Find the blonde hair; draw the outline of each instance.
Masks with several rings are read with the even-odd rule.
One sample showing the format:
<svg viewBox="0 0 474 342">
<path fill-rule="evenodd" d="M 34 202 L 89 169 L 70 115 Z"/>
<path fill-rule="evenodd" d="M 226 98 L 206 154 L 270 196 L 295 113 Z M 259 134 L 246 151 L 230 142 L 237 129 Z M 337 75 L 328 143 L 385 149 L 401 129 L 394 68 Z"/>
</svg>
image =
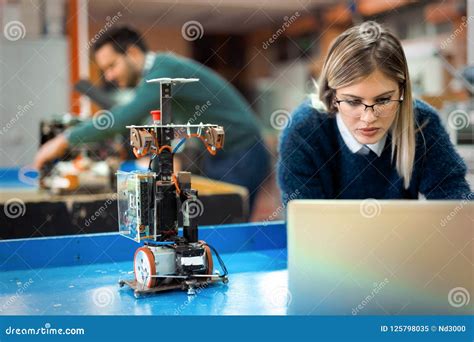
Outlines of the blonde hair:
<svg viewBox="0 0 474 342">
<path fill-rule="evenodd" d="M 405 188 L 409 187 L 413 169 L 415 154 L 415 121 L 411 85 L 406 58 L 400 42 L 393 34 L 384 27 L 373 21 L 368 21 L 345 31 L 333 41 L 329 49 L 319 80 L 319 86 L 316 94 L 311 97 L 311 102 L 316 109 L 324 108 L 328 113 L 334 114 L 338 111 L 335 102 L 335 90 L 362 80 L 378 69 L 387 76 L 398 83 L 403 100 L 400 106 L 399 111 L 390 129 L 392 136 L 392 161 L 395 157 L 397 173 L 404 179 Z"/>
</svg>

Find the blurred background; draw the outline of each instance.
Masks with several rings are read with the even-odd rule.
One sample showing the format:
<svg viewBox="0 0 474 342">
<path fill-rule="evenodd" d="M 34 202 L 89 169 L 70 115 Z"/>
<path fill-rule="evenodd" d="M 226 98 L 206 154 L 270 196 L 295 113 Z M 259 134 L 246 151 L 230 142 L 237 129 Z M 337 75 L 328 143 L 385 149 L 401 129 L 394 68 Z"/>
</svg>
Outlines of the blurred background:
<svg viewBox="0 0 474 342">
<path fill-rule="evenodd" d="M 118 92 L 104 81 L 99 69 L 91 58 L 91 45 L 98 35 L 116 25 L 129 25 L 141 32 L 152 51 L 171 51 L 193 59 L 213 69 L 234 85 L 250 103 L 264 130 L 266 144 L 276 163 L 278 138 L 285 124 L 274 120 L 276 113 L 289 113 L 314 89 L 312 80 L 318 78 L 326 51 L 334 38 L 352 25 L 367 20 L 375 20 L 390 27 L 403 42 L 410 69 L 415 96 L 424 99 L 439 110 L 453 141 L 469 166 L 471 188 L 473 184 L 474 162 L 473 147 L 474 95 L 474 1 L 452 0 L 437 1 L 389 0 L 368 0 L 348 1 L 326 0 L 163 0 L 153 1 L 131 0 L 0 0 L 0 162 L 0 171 L 30 164 L 40 143 L 39 123 L 55 114 L 89 117 L 101 109 L 87 97 L 76 91 L 74 85 L 81 79 L 88 79 L 94 85 L 112 93 L 119 100 L 127 97 L 126 92 Z M 273 171 L 261 187 L 252 221 L 280 219 L 283 213 Z"/>
</svg>

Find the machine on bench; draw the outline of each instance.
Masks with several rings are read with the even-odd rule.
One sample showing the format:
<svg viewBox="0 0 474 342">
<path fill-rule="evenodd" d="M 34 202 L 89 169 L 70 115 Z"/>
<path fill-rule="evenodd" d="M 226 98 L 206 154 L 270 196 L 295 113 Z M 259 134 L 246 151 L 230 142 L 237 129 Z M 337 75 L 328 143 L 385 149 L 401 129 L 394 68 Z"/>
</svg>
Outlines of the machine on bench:
<svg viewBox="0 0 474 342">
<path fill-rule="evenodd" d="M 182 171 L 175 174 L 173 170 L 173 158 L 175 153 L 188 138 L 197 137 L 202 141 L 208 151 L 213 155 L 224 146 L 224 132 L 223 127 L 211 124 L 192 124 L 178 125 L 172 123 L 172 86 L 181 83 L 198 82 L 198 79 L 161 78 L 146 81 L 160 84 L 160 110 L 152 110 L 153 125 L 129 126 L 131 143 L 135 157 L 140 158 L 150 154 L 149 171 L 117 172 L 118 209 L 119 213 L 119 233 L 138 242 L 143 242 L 144 246 L 137 249 L 134 256 L 134 280 L 119 280 L 120 287 L 127 285 L 133 289 L 136 298 L 143 294 L 154 293 L 166 290 L 179 289 L 187 290 L 189 294 L 194 294 L 196 288 L 220 281 L 228 283 L 227 270 L 217 251 L 207 243 L 198 239 L 198 230 L 197 217 L 202 209 L 202 204 L 199 200 L 197 190 L 191 189 L 191 173 Z M 213 254 L 218 260 L 223 273 L 213 272 Z M 178 220 L 182 218 L 183 236 L 178 236 Z M 172 142 L 176 138 L 182 139 L 173 149 Z"/>
<path fill-rule="evenodd" d="M 110 193 L 115 186 L 115 179 L 114 175 L 118 168 L 120 162 L 119 153 L 113 144 L 107 143 L 105 144 L 90 144 L 86 146 L 75 147 L 69 148 L 62 158 L 45 164 L 39 172 L 39 185 L 40 189 L 46 190 L 54 194 L 59 194 L 78 193 L 82 192 L 89 193 Z M 82 123 L 82 120 L 67 113 L 66 115 L 48 120 L 41 121 L 40 126 L 40 146 L 46 143 L 68 129 Z"/>
</svg>

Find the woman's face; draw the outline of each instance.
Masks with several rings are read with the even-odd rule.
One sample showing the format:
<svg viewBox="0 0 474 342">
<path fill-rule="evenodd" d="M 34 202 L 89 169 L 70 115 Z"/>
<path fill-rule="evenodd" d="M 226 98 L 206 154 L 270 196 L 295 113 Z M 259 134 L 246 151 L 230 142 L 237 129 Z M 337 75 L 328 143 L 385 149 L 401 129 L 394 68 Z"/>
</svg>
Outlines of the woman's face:
<svg viewBox="0 0 474 342">
<path fill-rule="evenodd" d="M 378 70 L 376 70 L 366 78 L 357 83 L 336 89 L 336 98 L 340 101 L 345 101 L 349 100 L 351 104 L 356 104 L 361 102 L 367 105 L 371 105 L 382 102 L 388 99 L 395 100 L 400 100 L 400 93 L 398 83 Z M 343 108 L 340 103 L 338 106 L 341 117 L 343 121 L 358 142 L 362 144 L 373 144 L 378 142 L 390 128 L 398 112 L 398 106 L 396 102 L 389 102 L 397 109 L 385 112 L 381 115 L 377 116 L 371 108 L 366 108 L 364 112 L 365 105 L 359 106 L 363 109 L 356 111 L 356 116 L 354 111 L 344 113 Z"/>
</svg>

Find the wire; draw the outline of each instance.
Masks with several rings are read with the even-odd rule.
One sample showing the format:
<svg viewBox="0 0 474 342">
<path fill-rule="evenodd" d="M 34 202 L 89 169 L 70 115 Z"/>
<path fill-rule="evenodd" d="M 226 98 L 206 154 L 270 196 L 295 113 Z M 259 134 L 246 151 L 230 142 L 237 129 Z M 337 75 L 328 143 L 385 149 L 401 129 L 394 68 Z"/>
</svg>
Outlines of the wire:
<svg viewBox="0 0 474 342">
<path fill-rule="evenodd" d="M 214 253 L 219 262 L 221 268 L 223 272 L 223 274 L 218 276 L 221 278 L 225 278 L 228 274 L 228 271 L 225 265 L 225 264 L 217 251 L 214 247 L 205 242 L 203 242 L 203 245 L 208 246 Z"/>
<path fill-rule="evenodd" d="M 206 253 L 206 257 L 208 261 L 208 268 L 207 273 L 209 274 L 213 274 L 213 262 L 212 253 L 210 247 L 206 245 L 204 245 L 205 253 Z M 209 278 L 210 280 L 213 278 Z"/>
<path fill-rule="evenodd" d="M 180 190 L 179 184 L 177 179 L 176 174 L 173 173 L 172 177 L 172 181 L 176 188 L 176 190 L 178 194 L 178 196 L 181 192 L 181 188 Z"/>
<path fill-rule="evenodd" d="M 176 243 L 173 241 L 158 241 L 148 240 L 144 240 L 144 243 L 151 246 L 166 246 L 173 245 Z"/>
<path fill-rule="evenodd" d="M 216 150 L 213 150 L 211 145 L 209 145 L 202 135 L 196 133 L 192 133 L 192 134 L 187 135 L 183 138 L 180 141 L 173 150 L 172 153 L 176 153 L 181 146 L 186 140 L 192 137 L 195 137 L 200 139 L 205 146 L 208 152 L 212 155 L 216 155 Z"/>
<path fill-rule="evenodd" d="M 186 140 L 186 138 L 181 139 L 180 141 L 175 147 L 172 152 L 172 153 L 176 153 L 181 146 Z"/>
<path fill-rule="evenodd" d="M 151 158 L 150 157 L 149 167 L 148 165 L 148 170 L 151 171 L 151 166 L 152 162 L 156 156 L 156 154 L 153 154 Z"/>
<path fill-rule="evenodd" d="M 216 150 L 213 150 L 211 146 L 207 143 L 202 135 L 195 133 L 193 133 L 189 135 L 188 134 L 187 138 L 190 137 L 196 137 L 200 139 L 202 141 L 206 148 L 208 152 L 212 155 L 216 155 Z"/>
<path fill-rule="evenodd" d="M 164 149 L 168 149 L 171 153 L 173 151 L 171 147 L 172 146 L 166 145 L 164 145 L 160 147 L 158 151 L 158 154 L 162 154 L 161 153 Z"/>
<path fill-rule="evenodd" d="M 168 149 L 171 153 L 172 152 L 172 148 L 168 145 L 165 145 L 158 149 L 158 150 L 156 154 L 153 154 L 151 158 L 149 163 L 148 170 L 151 171 L 151 166 L 152 162 L 157 156 L 157 155 L 161 154 L 161 153 L 164 149 Z"/>
</svg>

